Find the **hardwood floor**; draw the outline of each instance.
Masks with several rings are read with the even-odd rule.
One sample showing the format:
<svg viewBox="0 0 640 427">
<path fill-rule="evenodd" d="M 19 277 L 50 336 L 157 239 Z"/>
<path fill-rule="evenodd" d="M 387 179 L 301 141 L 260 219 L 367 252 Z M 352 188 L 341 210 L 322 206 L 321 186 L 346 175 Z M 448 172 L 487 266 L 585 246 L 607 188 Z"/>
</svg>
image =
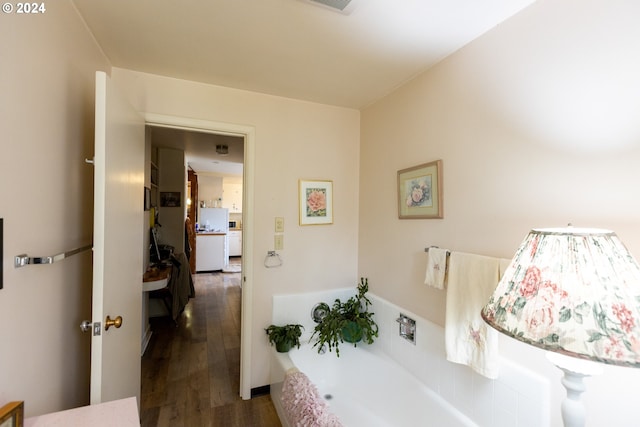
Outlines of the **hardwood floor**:
<svg viewBox="0 0 640 427">
<path fill-rule="evenodd" d="M 239 396 L 240 340 L 240 308 L 241 300 L 240 273 L 203 273 L 194 275 L 196 297 L 189 302 L 176 327 L 169 317 L 151 319 L 152 336 L 151 341 L 142 359 L 141 427 L 198 427 L 202 426 L 221 427 L 277 427 L 281 426 L 269 393 L 243 401 Z"/>
</svg>

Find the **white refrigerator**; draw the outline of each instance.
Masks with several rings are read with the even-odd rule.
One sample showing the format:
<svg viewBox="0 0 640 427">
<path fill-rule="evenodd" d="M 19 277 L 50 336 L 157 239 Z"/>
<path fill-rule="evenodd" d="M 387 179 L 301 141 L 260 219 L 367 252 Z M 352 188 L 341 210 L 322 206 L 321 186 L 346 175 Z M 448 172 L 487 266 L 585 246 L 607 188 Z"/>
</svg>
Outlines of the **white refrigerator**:
<svg viewBox="0 0 640 427">
<path fill-rule="evenodd" d="M 228 232 L 229 212 L 227 208 L 200 208 L 200 212 L 198 218 L 199 230 L 202 231 Z"/>
</svg>

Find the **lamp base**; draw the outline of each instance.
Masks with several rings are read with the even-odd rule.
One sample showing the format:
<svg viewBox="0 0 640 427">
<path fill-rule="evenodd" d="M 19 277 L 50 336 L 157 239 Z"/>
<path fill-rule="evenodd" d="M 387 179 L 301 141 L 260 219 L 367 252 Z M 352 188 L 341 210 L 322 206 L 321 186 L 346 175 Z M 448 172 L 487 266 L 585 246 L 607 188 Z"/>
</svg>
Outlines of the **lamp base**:
<svg viewBox="0 0 640 427">
<path fill-rule="evenodd" d="M 596 363 L 567 356 L 557 353 L 549 353 L 545 356 L 554 364 L 565 373 L 561 381 L 566 390 L 567 394 L 561 405 L 561 410 L 563 421 L 565 427 L 584 427 L 586 423 L 586 412 L 585 407 L 580 398 L 586 388 L 583 382 L 584 377 L 601 374 L 602 372 L 602 367 Z"/>
</svg>

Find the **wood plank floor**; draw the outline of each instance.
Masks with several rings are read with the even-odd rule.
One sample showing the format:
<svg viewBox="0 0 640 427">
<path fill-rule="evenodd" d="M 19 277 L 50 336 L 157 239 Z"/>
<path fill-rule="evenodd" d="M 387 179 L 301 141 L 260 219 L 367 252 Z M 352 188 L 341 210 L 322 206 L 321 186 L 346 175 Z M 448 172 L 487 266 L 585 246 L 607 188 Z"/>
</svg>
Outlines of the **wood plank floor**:
<svg viewBox="0 0 640 427">
<path fill-rule="evenodd" d="M 201 273 L 194 275 L 196 298 L 190 300 L 176 327 L 168 317 L 151 319 L 152 339 L 142 359 L 141 427 L 198 427 L 202 426 L 221 427 L 281 427 L 280 423 L 269 394 L 259 396 L 243 401 L 239 396 L 240 340 L 240 316 L 241 296 L 240 273 Z"/>
</svg>

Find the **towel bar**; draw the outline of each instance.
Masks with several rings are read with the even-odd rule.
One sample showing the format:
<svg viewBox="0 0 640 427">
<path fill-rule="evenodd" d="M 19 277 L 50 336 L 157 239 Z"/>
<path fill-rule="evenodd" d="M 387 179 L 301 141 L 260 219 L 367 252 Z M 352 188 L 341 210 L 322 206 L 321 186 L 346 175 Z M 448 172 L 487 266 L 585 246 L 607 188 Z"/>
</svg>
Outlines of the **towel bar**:
<svg viewBox="0 0 640 427">
<path fill-rule="evenodd" d="M 29 264 L 51 264 L 57 261 L 60 261 L 71 256 L 76 254 L 87 250 L 92 249 L 92 245 L 87 245 L 82 247 L 58 254 L 50 256 L 40 257 L 30 257 L 26 254 L 17 255 L 14 259 L 14 267 L 16 268 L 23 267 Z"/>
<path fill-rule="evenodd" d="M 437 246 L 430 246 L 425 248 L 425 252 L 429 252 L 429 249 L 432 248 L 440 248 Z M 450 251 L 448 250 L 446 250 L 446 255 L 448 256 L 450 255 Z"/>
</svg>

